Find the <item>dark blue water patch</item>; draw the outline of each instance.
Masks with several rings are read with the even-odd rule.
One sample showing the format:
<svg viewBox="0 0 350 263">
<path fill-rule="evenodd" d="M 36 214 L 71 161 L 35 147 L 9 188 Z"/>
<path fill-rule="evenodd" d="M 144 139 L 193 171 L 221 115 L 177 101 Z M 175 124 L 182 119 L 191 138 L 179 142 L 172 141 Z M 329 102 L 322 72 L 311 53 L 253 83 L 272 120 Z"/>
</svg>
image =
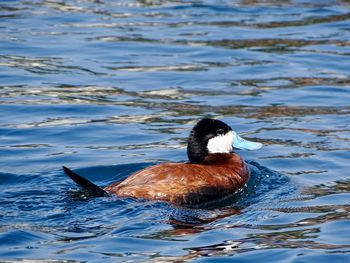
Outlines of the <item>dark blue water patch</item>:
<svg viewBox="0 0 350 263">
<path fill-rule="evenodd" d="M 28 243 L 37 241 L 41 241 L 47 239 L 49 235 L 46 235 L 43 233 L 31 231 L 21 230 L 14 230 L 6 232 L 2 232 L 0 238 L 0 247 L 13 246 L 19 245 L 23 243 Z"/>
<path fill-rule="evenodd" d="M 253 160 L 248 162 L 252 171 L 252 178 L 250 182 L 248 182 L 248 189 L 255 189 L 247 192 L 250 194 L 254 193 L 253 195 L 249 196 L 248 200 L 243 201 L 249 203 L 247 204 L 251 204 L 259 200 L 264 200 L 264 202 L 267 202 L 275 200 L 288 199 L 288 197 L 297 194 L 298 189 L 290 179 L 289 177 L 278 172 L 261 165 Z"/>
<path fill-rule="evenodd" d="M 19 175 L 7 173 L 1 173 L 0 171 L 0 178 L 1 186 L 11 185 L 14 183 L 19 184 L 23 184 L 29 181 L 34 179 L 37 176 L 35 175 L 24 175 L 26 174 Z"/>
</svg>

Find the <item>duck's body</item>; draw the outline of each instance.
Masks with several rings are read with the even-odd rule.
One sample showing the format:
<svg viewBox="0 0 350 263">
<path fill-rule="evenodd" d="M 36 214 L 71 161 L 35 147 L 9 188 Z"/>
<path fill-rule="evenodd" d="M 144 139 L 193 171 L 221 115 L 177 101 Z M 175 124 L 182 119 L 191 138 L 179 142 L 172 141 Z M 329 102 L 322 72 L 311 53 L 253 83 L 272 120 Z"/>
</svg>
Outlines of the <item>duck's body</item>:
<svg viewBox="0 0 350 263">
<path fill-rule="evenodd" d="M 67 175 L 80 185 L 87 189 L 95 192 L 99 195 L 110 194 L 116 195 L 120 197 L 127 197 L 163 201 L 181 205 L 198 205 L 208 203 L 229 196 L 240 190 L 247 182 L 250 176 L 250 171 L 248 167 L 239 155 L 232 153 L 233 146 L 251 150 L 260 148 L 261 144 L 247 141 L 238 136 L 228 125 L 220 121 L 212 119 L 202 119 L 192 130 L 189 139 L 187 151 L 190 163 L 163 163 L 148 167 L 133 174 L 124 180 L 119 182 L 114 183 L 102 189 L 66 168 L 64 168 Z"/>
<path fill-rule="evenodd" d="M 232 194 L 243 187 L 248 180 L 250 175 L 249 169 L 242 159 L 236 154 L 212 154 L 207 157 L 205 163 L 201 164 L 183 163 L 163 163 L 146 168 L 135 173 L 123 181 L 111 184 L 104 189 L 108 193 L 123 197 L 141 198 L 149 200 L 154 200 L 165 201 L 180 205 L 191 205 L 202 204 L 212 200 L 219 199 Z"/>
</svg>

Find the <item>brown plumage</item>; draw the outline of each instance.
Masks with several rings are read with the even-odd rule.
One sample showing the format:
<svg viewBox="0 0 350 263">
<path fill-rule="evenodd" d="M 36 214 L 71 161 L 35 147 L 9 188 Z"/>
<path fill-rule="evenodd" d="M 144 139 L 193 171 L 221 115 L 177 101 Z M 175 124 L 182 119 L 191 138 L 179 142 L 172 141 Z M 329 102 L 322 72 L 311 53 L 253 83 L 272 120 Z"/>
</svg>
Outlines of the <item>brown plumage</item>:
<svg viewBox="0 0 350 263">
<path fill-rule="evenodd" d="M 146 168 L 135 173 L 123 181 L 111 184 L 104 189 L 107 192 L 121 197 L 144 198 L 142 199 L 165 201 L 180 205 L 192 205 L 201 204 L 233 194 L 243 187 L 248 180 L 250 175 L 249 169 L 242 159 L 236 154 L 209 154 L 202 164 L 182 163 L 163 163 Z"/>
<path fill-rule="evenodd" d="M 248 167 L 239 155 L 232 153 L 233 147 L 252 150 L 259 149 L 262 145 L 259 143 L 250 142 L 240 137 L 226 124 L 218 120 L 205 118 L 198 122 L 191 131 L 188 141 L 187 153 L 189 159 L 189 163 L 163 163 L 148 167 L 133 174 L 124 180 L 110 185 L 103 189 L 65 167 L 64 172 L 78 184 L 92 193 L 96 196 L 103 196 L 107 194 L 112 194 L 121 197 L 128 197 L 140 199 L 164 201 L 179 205 L 196 206 L 214 202 L 227 197 L 239 191 L 248 182 L 250 175 L 250 171 Z"/>
</svg>

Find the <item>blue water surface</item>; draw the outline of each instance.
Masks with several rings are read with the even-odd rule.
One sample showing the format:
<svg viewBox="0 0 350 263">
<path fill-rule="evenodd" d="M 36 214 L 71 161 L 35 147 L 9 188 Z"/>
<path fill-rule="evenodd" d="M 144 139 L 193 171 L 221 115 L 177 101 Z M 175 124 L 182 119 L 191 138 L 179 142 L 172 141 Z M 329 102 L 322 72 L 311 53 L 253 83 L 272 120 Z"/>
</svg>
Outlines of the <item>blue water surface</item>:
<svg viewBox="0 0 350 263">
<path fill-rule="evenodd" d="M 14 1 L 0 1 L 0 262 L 9 262 L 201 262 L 350 262 L 350 205 L 349 151 L 350 147 L 350 3 L 346 1 L 272 1 L 184 0 L 175 1 L 155 0 L 84 0 L 80 1 L 38 0 Z M 192 126 L 205 115 L 224 120 L 236 131 L 246 137 L 262 142 L 265 146 L 259 151 L 239 153 L 249 164 L 253 172 L 251 180 L 241 193 L 214 206 L 194 209 L 174 206 L 166 203 L 109 197 L 95 198 L 78 188 L 61 170 L 62 165 L 69 166 L 101 187 L 125 178 L 135 171 L 156 163 L 168 161 L 186 161 L 186 140 Z"/>
</svg>

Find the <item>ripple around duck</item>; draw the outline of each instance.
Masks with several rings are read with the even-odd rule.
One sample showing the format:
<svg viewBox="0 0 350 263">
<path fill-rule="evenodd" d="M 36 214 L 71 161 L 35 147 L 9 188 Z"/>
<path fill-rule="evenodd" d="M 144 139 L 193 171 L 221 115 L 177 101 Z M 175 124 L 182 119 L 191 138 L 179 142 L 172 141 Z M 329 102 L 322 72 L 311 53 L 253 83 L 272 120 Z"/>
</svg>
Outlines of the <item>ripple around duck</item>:
<svg viewBox="0 0 350 263">
<path fill-rule="evenodd" d="M 24 176 L 5 174 L 0 174 L 7 179 L 8 188 L 4 193 L 5 199 L 1 199 L 2 206 L 6 212 L 8 206 L 12 206 L 12 213 L 1 213 L 2 231 L 12 229 L 47 233 L 48 237 L 22 241 L 18 240 L 17 248 L 31 244 L 48 243 L 44 246 L 50 246 L 56 243 L 75 242 L 97 238 L 128 237 L 166 239 L 190 234 L 192 230 L 188 226 L 194 227 L 193 231 L 198 232 L 210 229 L 222 229 L 221 224 L 227 228 L 240 226 L 244 220 L 244 226 L 255 225 L 259 220 L 259 211 L 267 210 L 273 200 L 286 199 L 290 196 L 295 196 L 295 188 L 287 178 L 255 163 L 251 162 L 254 167 L 254 176 L 247 189 L 229 201 L 225 202 L 224 207 L 212 210 L 190 209 L 179 208 L 160 203 L 148 202 L 137 202 L 130 200 L 114 200 L 117 198 L 90 198 L 80 191 L 74 190 L 68 191 L 69 187 L 76 187 L 65 175 L 54 173 L 27 177 L 27 180 L 18 180 Z M 98 184 L 105 185 L 115 180 L 119 180 L 133 172 L 150 164 L 128 164 L 108 167 L 96 167 L 77 170 L 84 175 L 96 175 L 88 177 Z M 14 189 L 20 185 L 25 190 L 27 185 L 31 185 L 31 192 L 24 190 L 20 193 Z M 42 218 L 41 224 L 36 223 L 36 219 L 39 214 Z M 241 209 L 247 210 L 243 215 L 238 214 Z M 228 220 L 224 223 L 219 222 L 223 220 Z M 211 227 L 211 223 L 217 221 Z M 54 240 L 52 234 L 57 237 Z M 13 203 L 8 201 L 17 200 Z"/>
<path fill-rule="evenodd" d="M 13 194 L 17 199 L 12 209 L 16 214 L 2 214 L 2 231 L 9 233 L 1 239 L 8 239 L 10 233 L 17 235 L 17 231 L 35 233 L 35 238 L 31 236 L 22 240 L 17 240 L 17 249 L 26 255 L 28 249 L 40 249 L 37 245 L 42 244 L 46 251 L 52 251 L 59 255 L 72 257 L 81 250 L 91 246 L 95 239 L 107 244 L 112 241 L 117 244 L 135 242 L 135 238 L 144 240 L 143 249 L 155 242 L 163 247 L 166 241 L 176 247 L 181 241 L 186 243 L 188 254 L 181 256 L 169 256 L 169 260 L 189 259 L 200 258 L 209 254 L 213 257 L 273 248 L 303 248 L 336 250 L 349 249 L 348 245 L 330 243 L 305 240 L 320 232 L 316 229 L 324 222 L 338 222 L 343 219 L 348 219 L 348 207 L 326 207 L 314 206 L 304 201 L 312 200 L 308 192 L 301 194 L 290 179 L 254 162 L 249 162 L 254 173 L 246 189 L 235 197 L 222 203 L 221 208 L 201 209 L 184 209 L 157 202 L 136 202 L 132 200 L 119 200 L 115 198 L 92 198 L 78 190 L 71 181 L 60 172 L 29 177 L 26 181 L 18 181 L 19 175 L 5 175 L 12 183 L 6 192 L 8 201 Z M 85 168 L 77 171 L 100 185 L 105 185 L 115 180 L 121 179 L 134 171 L 149 165 L 147 163 Z M 214 230 L 223 235 L 222 231 L 235 233 L 240 228 L 244 233 L 255 232 L 244 237 L 238 237 L 221 243 L 192 247 L 192 240 L 198 234 L 207 235 Z M 104 248 L 94 245 L 98 257 L 106 255 L 112 258 L 121 256 L 126 257 L 138 254 L 143 259 L 148 258 L 148 253 L 144 254 L 135 247 L 131 248 L 129 256 L 108 246 Z M 19 196 L 17 191 L 11 191 L 20 184 L 24 189 L 26 184 L 32 185 L 32 193 L 24 192 Z M 289 223 L 283 223 L 282 217 L 286 214 L 295 213 L 292 218 L 286 218 Z M 300 200 L 300 207 L 293 206 L 293 200 Z M 36 219 L 39 214 L 44 218 L 39 225 Z M 4 208 L 11 204 L 1 199 Z M 343 188 L 334 186 L 334 189 L 342 188 L 337 193 L 346 192 Z M 46 200 L 44 207 L 40 197 Z M 167 254 L 161 253 L 158 257 L 163 257 Z M 327 196 L 335 191 L 327 191 Z M 49 212 L 51 206 L 56 208 Z M 50 185 L 44 181 L 51 181 Z"/>
</svg>

